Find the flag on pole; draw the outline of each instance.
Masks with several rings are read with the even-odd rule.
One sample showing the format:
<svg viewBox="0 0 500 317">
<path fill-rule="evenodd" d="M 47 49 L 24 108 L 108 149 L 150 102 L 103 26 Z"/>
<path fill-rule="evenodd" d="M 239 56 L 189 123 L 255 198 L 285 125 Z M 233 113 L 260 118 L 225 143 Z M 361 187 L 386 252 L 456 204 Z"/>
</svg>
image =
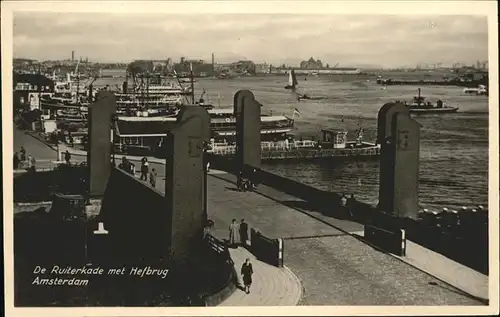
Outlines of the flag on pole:
<svg viewBox="0 0 500 317">
<path fill-rule="evenodd" d="M 293 114 L 296 115 L 300 116 L 301 113 L 300 112 L 297 108 L 295 108 Z"/>
<path fill-rule="evenodd" d="M 363 128 L 360 128 L 357 133 L 357 138 L 362 138 L 363 136 Z"/>
</svg>

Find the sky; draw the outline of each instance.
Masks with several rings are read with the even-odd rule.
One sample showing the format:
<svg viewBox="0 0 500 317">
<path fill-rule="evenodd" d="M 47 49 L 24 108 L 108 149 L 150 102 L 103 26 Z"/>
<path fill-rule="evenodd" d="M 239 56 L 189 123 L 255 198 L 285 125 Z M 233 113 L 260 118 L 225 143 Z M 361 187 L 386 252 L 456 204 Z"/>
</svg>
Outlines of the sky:
<svg viewBox="0 0 500 317">
<path fill-rule="evenodd" d="M 85 57 L 97 62 L 127 62 L 137 59 L 165 60 L 168 56 L 176 61 L 182 56 L 191 59 L 203 59 L 209 62 L 213 52 L 217 63 L 248 59 L 258 63 L 266 62 L 275 65 L 285 63 L 293 66 L 310 57 L 318 58 L 331 65 L 348 66 L 414 67 L 420 63 L 451 65 L 456 62 L 472 64 L 477 60 L 486 61 L 488 57 L 488 30 L 486 17 L 477 16 L 371 15 L 346 15 L 236 14 L 200 14 L 194 15 L 93 13 L 15 12 L 14 17 L 13 43 L 14 57 L 42 60 L 66 59 L 71 57 L 71 50 L 75 51 L 76 58 Z"/>
</svg>

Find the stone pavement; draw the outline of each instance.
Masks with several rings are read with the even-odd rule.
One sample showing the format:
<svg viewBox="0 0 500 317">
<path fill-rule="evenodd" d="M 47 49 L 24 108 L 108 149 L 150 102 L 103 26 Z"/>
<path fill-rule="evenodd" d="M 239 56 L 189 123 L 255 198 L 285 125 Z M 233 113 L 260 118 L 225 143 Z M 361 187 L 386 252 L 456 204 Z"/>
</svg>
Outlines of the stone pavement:
<svg viewBox="0 0 500 317">
<path fill-rule="evenodd" d="M 301 204 L 292 205 L 288 202 L 300 200 L 261 185 L 256 192 L 238 192 L 234 183 L 234 176 L 227 174 L 209 176 L 208 183 L 208 199 L 209 217 L 215 221 L 214 235 L 222 239 L 227 239 L 229 225 L 233 217 L 239 221 L 242 217 L 253 227 L 258 229 L 267 237 L 281 237 L 285 239 L 284 248 L 285 252 L 284 257 L 285 264 L 301 281 L 304 290 L 300 304 L 305 305 L 482 305 L 482 302 L 447 284 L 387 254 L 378 251 L 350 234 L 358 230 L 361 226 L 348 221 L 325 216 L 311 210 L 300 210 Z"/>
<path fill-rule="evenodd" d="M 251 294 L 246 294 L 243 290 L 239 288 L 228 298 L 219 305 L 222 306 L 296 306 L 301 297 L 302 289 L 300 281 L 288 268 L 278 268 L 257 260 L 249 251 L 242 247 L 235 249 L 230 249 L 231 256 L 235 264 L 235 268 L 238 275 L 238 281 L 241 286 L 243 284 L 240 272 L 243 262 L 249 257 L 254 271 L 252 278 Z"/>
<path fill-rule="evenodd" d="M 391 255 L 398 259 L 423 271 L 479 299 L 486 301 L 489 297 L 489 277 L 459 263 L 453 261 L 440 254 L 419 245 L 407 239 L 406 246 L 406 256 L 399 256 L 392 254 Z M 365 236 L 363 231 L 354 234 L 361 237 Z"/>
</svg>

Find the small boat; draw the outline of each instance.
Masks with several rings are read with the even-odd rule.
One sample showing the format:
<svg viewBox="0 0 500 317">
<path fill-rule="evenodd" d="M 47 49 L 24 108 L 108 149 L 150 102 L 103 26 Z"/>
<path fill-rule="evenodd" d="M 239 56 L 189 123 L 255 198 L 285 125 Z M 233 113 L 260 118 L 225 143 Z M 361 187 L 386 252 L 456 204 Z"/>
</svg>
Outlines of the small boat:
<svg viewBox="0 0 500 317">
<path fill-rule="evenodd" d="M 295 70 L 294 72 L 293 68 L 289 74 L 288 85 L 287 85 L 283 88 L 287 89 L 290 89 L 295 90 L 298 83 L 296 77 Z"/>
<path fill-rule="evenodd" d="M 476 88 L 464 88 L 463 92 L 467 94 L 474 94 L 479 96 L 480 95 L 488 96 L 488 90 L 486 86 L 484 85 L 480 85 Z"/>
<path fill-rule="evenodd" d="M 294 72 L 293 68 L 289 74 L 289 81 L 287 86 L 285 86 L 285 89 L 290 89 L 296 94 L 297 98 L 298 101 L 305 100 L 323 100 L 328 98 L 325 96 L 311 96 L 307 94 L 301 94 L 297 92 L 296 91 L 296 87 L 298 84 L 298 80 L 297 82 L 295 71 Z"/>
<path fill-rule="evenodd" d="M 410 104 L 405 104 L 409 109 L 410 113 L 426 114 L 445 113 L 452 113 L 456 112 L 459 108 L 457 107 L 453 107 L 445 105 L 442 100 L 438 99 L 435 105 L 425 100 L 426 98 L 421 95 L 421 90 L 419 87 L 418 92 L 418 96 L 415 96 Z"/>
<path fill-rule="evenodd" d="M 328 98 L 325 96 L 310 96 L 306 94 L 298 94 L 297 97 L 298 101 L 303 100 L 324 100 Z"/>
</svg>

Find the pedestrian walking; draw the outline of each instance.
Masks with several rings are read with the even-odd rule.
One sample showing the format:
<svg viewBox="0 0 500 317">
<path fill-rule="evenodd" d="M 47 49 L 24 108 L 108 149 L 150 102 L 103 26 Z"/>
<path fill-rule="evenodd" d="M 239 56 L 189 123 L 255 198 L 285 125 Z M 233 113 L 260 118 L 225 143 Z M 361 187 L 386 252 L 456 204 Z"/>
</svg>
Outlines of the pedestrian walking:
<svg viewBox="0 0 500 317">
<path fill-rule="evenodd" d="M 67 149 L 65 153 L 65 158 L 66 164 L 70 165 L 71 155 Z"/>
<path fill-rule="evenodd" d="M 128 161 L 126 157 L 124 156 L 123 155 L 121 162 L 118 166 L 118 168 L 123 170 L 126 171 L 128 170 Z"/>
<path fill-rule="evenodd" d="M 152 187 L 155 188 L 156 184 L 156 181 L 157 173 L 153 167 L 149 175 L 149 180 Z"/>
<path fill-rule="evenodd" d="M 241 269 L 241 273 L 244 285 L 245 291 L 248 295 L 250 293 L 250 289 L 252 282 L 252 280 L 253 268 L 249 258 L 247 258 Z"/>
<path fill-rule="evenodd" d="M 343 193 L 340 199 L 340 206 L 342 207 L 346 207 L 347 205 L 347 196 Z"/>
<path fill-rule="evenodd" d="M 20 159 L 22 162 L 26 161 L 26 151 L 24 147 L 22 146 L 21 145 L 20 152 Z"/>
<path fill-rule="evenodd" d="M 236 245 L 238 240 L 237 238 L 238 230 L 239 232 L 239 227 L 237 223 L 236 224 L 236 219 L 232 219 L 232 223 L 230 224 L 229 231 L 229 245 L 232 246 Z"/>
<path fill-rule="evenodd" d="M 357 202 L 355 196 L 354 198 L 354 194 L 350 194 L 350 197 L 348 198 L 346 203 L 348 212 L 351 217 L 354 217 L 353 211 L 355 210 L 356 202 Z"/>
<path fill-rule="evenodd" d="M 239 226 L 240 234 L 240 239 L 242 247 L 247 245 L 248 237 L 248 225 L 245 221 L 243 218 Z"/>
<path fill-rule="evenodd" d="M 13 162 L 13 167 L 14 169 L 18 169 L 19 167 L 20 160 L 19 159 L 18 152 L 16 152 L 14 153 Z"/>
<path fill-rule="evenodd" d="M 141 160 L 141 174 L 140 179 L 146 181 L 147 181 L 149 169 L 149 165 L 148 160 L 146 157 L 143 157 Z"/>
<path fill-rule="evenodd" d="M 28 171 L 33 172 L 37 171 L 36 170 L 36 162 L 35 158 L 30 155 L 28 155 Z"/>
</svg>

